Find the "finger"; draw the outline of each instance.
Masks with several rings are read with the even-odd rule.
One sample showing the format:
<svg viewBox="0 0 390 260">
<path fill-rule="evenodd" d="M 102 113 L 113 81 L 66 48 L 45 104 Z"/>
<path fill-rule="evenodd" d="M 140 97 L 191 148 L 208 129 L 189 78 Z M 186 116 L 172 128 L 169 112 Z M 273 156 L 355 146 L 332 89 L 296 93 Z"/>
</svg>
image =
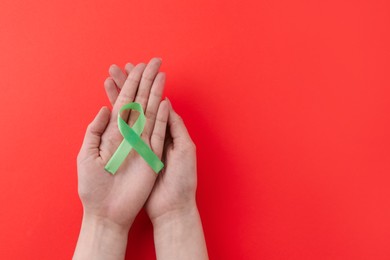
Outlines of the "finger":
<svg viewBox="0 0 390 260">
<path fill-rule="evenodd" d="M 82 147 L 80 153 L 86 156 L 94 156 L 99 157 L 99 148 L 102 134 L 104 133 L 109 121 L 110 117 L 110 110 L 106 107 L 102 107 L 94 119 L 87 128 Z"/>
<path fill-rule="evenodd" d="M 165 73 L 161 72 L 159 72 L 156 77 L 153 83 L 150 94 L 145 114 L 147 119 L 146 124 L 144 130 L 145 135 L 150 137 L 154 127 L 157 114 L 162 97 L 163 92 L 165 83 L 165 77 L 166 79 Z"/>
<path fill-rule="evenodd" d="M 143 109 L 145 110 L 148 100 L 151 88 L 155 78 L 161 65 L 161 59 L 157 58 L 152 58 L 145 69 L 142 75 L 142 79 L 141 79 L 135 100 L 135 102 L 140 103 Z M 138 115 L 136 113 L 132 113 L 130 116 L 129 124 L 133 123 Z"/>
<path fill-rule="evenodd" d="M 141 63 L 134 67 L 130 73 L 114 105 L 111 115 L 110 121 L 108 126 L 104 134 L 103 133 L 100 149 L 101 156 L 104 160 L 108 160 L 116 150 L 118 146 L 122 141 L 123 137 L 118 129 L 118 124 L 117 119 L 118 113 L 122 106 L 131 102 L 133 102 L 139 83 L 141 80 L 142 74 L 146 66 L 145 64 Z M 123 119 L 127 120 L 129 112 L 127 110 L 121 115 Z"/>
<path fill-rule="evenodd" d="M 126 80 L 127 76 L 122 70 L 121 68 L 114 64 L 110 66 L 109 71 L 109 75 L 111 76 L 115 83 L 118 88 L 121 89 L 123 85 Z"/>
<path fill-rule="evenodd" d="M 169 105 L 169 116 L 168 123 L 169 127 L 170 135 L 172 138 L 173 144 L 174 146 L 178 144 L 180 145 L 193 144 L 193 143 L 186 127 L 182 119 L 174 110 L 170 101 L 167 98 Z"/>
<path fill-rule="evenodd" d="M 104 85 L 105 91 L 108 98 L 112 106 L 114 105 L 117 98 L 119 94 L 118 89 L 114 81 L 111 77 L 109 77 L 105 80 Z"/>
<path fill-rule="evenodd" d="M 111 118 L 116 121 L 116 116 L 121 107 L 126 104 L 134 101 L 135 96 L 141 80 L 141 78 L 146 66 L 144 63 L 140 63 L 133 68 L 127 78 L 120 92 L 116 102 L 113 109 L 113 114 Z M 125 120 L 128 118 L 128 111 L 125 111 L 123 115 L 122 115 Z"/>
<path fill-rule="evenodd" d="M 119 94 L 120 89 L 122 89 L 124 83 L 128 75 L 134 67 L 134 65 L 130 63 L 127 63 L 125 67 L 125 72 L 123 73 L 122 71 L 118 74 L 124 74 L 126 78 L 125 79 L 124 81 L 121 80 L 121 76 L 117 76 L 118 73 L 110 73 L 111 70 L 116 70 L 110 68 L 109 72 L 111 76 L 112 77 L 108 77 L 104 83 L 106 94 L 112 106 L 114 106 L 114 104 Z"/>
<path fill-rule="evenodd" d="M 165 138 L 167 123 L 168 123 L 169 109 L 168 101 L 164 100 L 160 103 L 157 114 L 156 121 L 151 138 L 151 145 L 152 149 L 156 154 L 159 158 L 161 158 L 164 146 L 164 142 Z"/>
<path fill-rule="evenodd" d="M 113 154 L 120 143 L 122 142 L 123 138 L 121 134 L 118 129 L 118 113 L 122 106 L 131 102 L 133 102 L 139 83 L 141 80 L 142 74 L 145 69 L 146 65 L 142 63 L 140 63 L 132 69 L 124 84 L 122 89 L 119 93 L 119 95 L 115 102 L 111 115 L 110 122 L 107 127 L 107 128 L 102 137 L 102 141 L 100 147 L 100 152 L 103 160 L 108 160 Z M 128 111 L 124 111 L 122 115 L 123 119 L 127 119 Z"/>
<path fill-rule="evenodd" d="M 134 65 L 130 63 L 127 63 L 125 66 L 125 71 L 127 74 L 128 75 L 129 75 L 131 71 L 134 67 Z"/>
</svg>

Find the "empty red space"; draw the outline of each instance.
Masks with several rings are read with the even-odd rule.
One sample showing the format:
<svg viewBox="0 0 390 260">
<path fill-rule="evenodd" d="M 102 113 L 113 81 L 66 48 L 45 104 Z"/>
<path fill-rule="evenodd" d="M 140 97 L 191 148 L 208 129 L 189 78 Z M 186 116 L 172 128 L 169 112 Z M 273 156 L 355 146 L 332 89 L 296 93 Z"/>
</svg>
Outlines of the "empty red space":
<svg viewBox="0 0 390 260">
<path fill-rule="evenodd" d="M 390 1 L 311 1 L 307 0 L 181 1 L 100 1 L 49 1 L 1 0 L 0 5 L 0 75 L 1 83 L 0 106 L 2 123 L 0 130 L 0 259 L 71 259 L 81 225 L 82 209 L 77 193 L 76 158 L 86 127 L 101 106 L 108 105 L 103 86 L 109 65 L 144 62 L 155 56 L 163 58 L 162 70 L 167 73 L 166 94 L 183 118 L 197 146 L 198 158 L 198 204 L 203 222 L 210 259 L 390 259 L 390 122 L 389 118 L 390 82 Z M 152 227 L 145 213 L 141 212 L 130 232 L 127 259 L 155 259 Z"/>
</svg>

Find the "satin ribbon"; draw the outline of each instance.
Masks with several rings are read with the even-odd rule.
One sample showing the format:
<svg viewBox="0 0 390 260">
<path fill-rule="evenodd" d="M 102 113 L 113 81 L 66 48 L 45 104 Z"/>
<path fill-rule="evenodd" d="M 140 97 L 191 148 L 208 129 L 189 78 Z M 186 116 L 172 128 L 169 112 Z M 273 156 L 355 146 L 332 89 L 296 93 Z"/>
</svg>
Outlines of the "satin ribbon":
<svg viewBox="0 0 390 260">
<path fill-rule="evenodd" d="M 141 138 L 140 136 L 143 131 L 146 122 L 146 118 L 142 107 L 139 103 L 133 102 L 121 107 L 120 111 L 118 113 L 118 127 L 120 132 L 124 138 L 123 140 L 111 158 L 105 166 L 105 170 L 109 172 L 114 175 L 120 166 L 126 158 L 133 148 L 148 164 L 152 168 L 155 173 L 159 173 L 159 172 L 164 166 L 164 165 L 157 156 Z M 126 110 L 134 110 L 139 112 L 139 116 L 133 126 L 134 127 L 130 127 L 121 117 L 121 113 Z"/>
</svg>

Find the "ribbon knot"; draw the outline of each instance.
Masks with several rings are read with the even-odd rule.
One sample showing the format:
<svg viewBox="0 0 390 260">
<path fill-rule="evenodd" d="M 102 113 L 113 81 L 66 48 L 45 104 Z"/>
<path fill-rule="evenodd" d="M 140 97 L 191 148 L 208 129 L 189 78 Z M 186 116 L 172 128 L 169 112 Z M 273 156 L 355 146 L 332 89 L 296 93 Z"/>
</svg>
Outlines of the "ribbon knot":
<svg viewBox="0 0 390 260">
<path fill-rule="evenodd" d="M 118 113 L 118 128 L 120 132 L 124 138 L 119 146 L 106 165 L 104 169 L 114 175 L 120 166 L 126 158 L 133 148 L 148 164 L 152 168 L 155 173 L 159 173 L 159 172 L 164 166 L 164 165 L 157 156 L 141 138 L 140 136 L 143 132 L 146 121 L 145 115 L 141 105 L 135 102 L 132 102 L 121 107 L 120 111 Z M 133 126 L 134 127 L 130 127 L 122 118 L 121 113 L 126 110 L 134 110 L 139 112 L 139 116 Z"/>
</svg>

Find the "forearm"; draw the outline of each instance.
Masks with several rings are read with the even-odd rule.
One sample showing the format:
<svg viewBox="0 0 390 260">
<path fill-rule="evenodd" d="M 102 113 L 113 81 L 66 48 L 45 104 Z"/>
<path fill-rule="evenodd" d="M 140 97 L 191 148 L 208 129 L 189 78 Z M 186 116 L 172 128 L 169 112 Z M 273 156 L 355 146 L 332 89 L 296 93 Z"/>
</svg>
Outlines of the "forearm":
<svg viewBox="0 0 390 260">
<path fill-rule="evenodd" d="M 153 221 L 154 233 L 154 237 L 157 259 L 162 260 L 188 259 L 189 260 L 203 260 L 208 259 L 207 249 L 203 232 L 202 224 L 198 210 L 196 206 L 187 212 L 176 212 L 164 215 Z"/>
<path fill-rule="evenodd" d="M 128 229 L 109 221 L 98 217 L 92 217 L 84 214 L 80 233 L 73 259 L 75 260 L 92 259 L 100 260 L 98 259 L 106 259 L 111 260 L 124 259 L 126 251 L 128 234 Z"/>
</svg>

